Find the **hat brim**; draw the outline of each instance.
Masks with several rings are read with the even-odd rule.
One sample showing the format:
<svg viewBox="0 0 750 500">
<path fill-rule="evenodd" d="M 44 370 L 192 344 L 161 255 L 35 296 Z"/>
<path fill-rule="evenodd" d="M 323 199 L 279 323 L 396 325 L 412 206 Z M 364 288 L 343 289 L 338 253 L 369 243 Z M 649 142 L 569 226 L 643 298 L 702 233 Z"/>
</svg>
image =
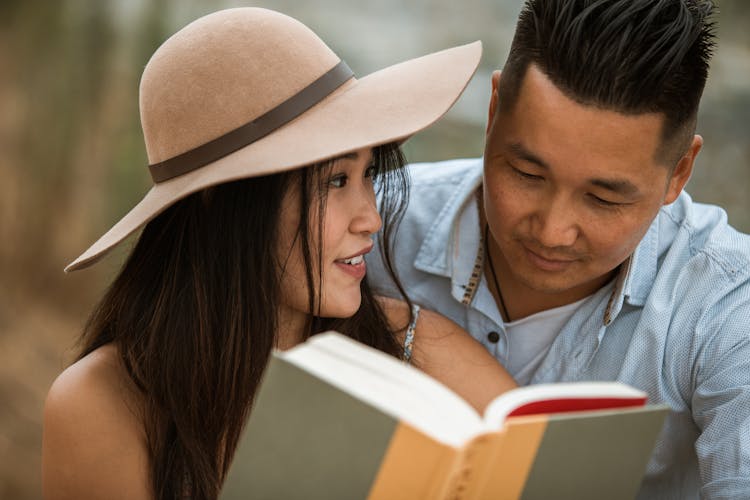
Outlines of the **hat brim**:
<svg viewBox="0 0 750 500">
<path fill-rule="evenodd" d="M 429 126 L 446 113 L 462 93 L 477 68 L 482 53 L 481 42 L 477 42 L 437 52 L 388 67 L 359 79 L 352 79 L 302 115 L 265 137 L 210 164 L 175 178 L 154 185 L 141 201 L 88 249 L 65 268 L 65 273 L 91 266 L 108 253 L 111 249 L 175 202 L 202 189 L 225 182 L 285 171 L 316 163 L 355 150 L 405 139 Z"/>
</svg>

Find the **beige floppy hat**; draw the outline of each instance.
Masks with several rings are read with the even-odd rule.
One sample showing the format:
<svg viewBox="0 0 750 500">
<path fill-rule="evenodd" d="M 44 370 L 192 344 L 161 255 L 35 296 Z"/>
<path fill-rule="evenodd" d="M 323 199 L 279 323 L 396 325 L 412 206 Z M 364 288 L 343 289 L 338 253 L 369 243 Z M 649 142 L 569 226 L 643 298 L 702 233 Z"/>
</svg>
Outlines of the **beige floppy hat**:
<svg viewBox="0 0 750 500">
<path fill-rule="evenodd" d="M 453 105 L 475 71 L 481 55 L 480 41 L 413 59 L 356 79 L 344 62 L 307 27 L 286 15 L 260 8 L 235 8 L 217 12 L 195 20 L 172 36 L 154 53 L 143 73 L 140 86 L 140 114 L 153 185 L 143 199 L 92 246 L 65 268 L 66 272 L 82 269 L 96 262 L 121 241 L 179 199 L 207 187 L 229 181 L 283 171 L 314 163 L 358 149 L 404 139 L 435 122 Z"/>
</svg>

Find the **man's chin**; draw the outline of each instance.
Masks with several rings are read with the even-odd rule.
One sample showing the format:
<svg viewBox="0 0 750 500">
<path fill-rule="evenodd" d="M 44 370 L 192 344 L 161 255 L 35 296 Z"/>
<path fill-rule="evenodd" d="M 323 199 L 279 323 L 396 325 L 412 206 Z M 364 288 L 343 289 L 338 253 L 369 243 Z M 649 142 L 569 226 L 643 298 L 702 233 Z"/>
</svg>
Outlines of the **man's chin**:
<svg viewBox="0 0 750 500">
<path fill-rule="evenodd" d="M 569 292 L 580 287 L 584 287 L 586 282 L 581 280 L 579 274 L 573 271 L 564 273 L 555 273 L 536 271 L 530 271 L 524 274 L 521 268 L 515 270 L 516 278 L 521 283 L 527 288 L 538 293 L 553 295 Z"/>
</svg>

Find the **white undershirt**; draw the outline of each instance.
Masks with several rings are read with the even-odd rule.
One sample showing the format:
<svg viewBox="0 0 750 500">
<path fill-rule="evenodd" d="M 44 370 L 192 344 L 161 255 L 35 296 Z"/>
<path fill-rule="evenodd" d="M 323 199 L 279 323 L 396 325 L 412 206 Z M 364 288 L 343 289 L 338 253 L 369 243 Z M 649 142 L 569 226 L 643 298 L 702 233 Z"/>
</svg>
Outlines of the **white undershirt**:
<svg viewBox="0 0 750 500">
<path fill-rule="evenodd" d="M 586 297 L 576 302 L 555 308 L 539 312 L 523 318 L 505 324 L 508 346 L 508 353 L 505 362 L 505 366 L 520 386 L 528 384 L 532 376 L 543 360 L 556 336 L 581 304 L 590 297 Z"/>
</svg>

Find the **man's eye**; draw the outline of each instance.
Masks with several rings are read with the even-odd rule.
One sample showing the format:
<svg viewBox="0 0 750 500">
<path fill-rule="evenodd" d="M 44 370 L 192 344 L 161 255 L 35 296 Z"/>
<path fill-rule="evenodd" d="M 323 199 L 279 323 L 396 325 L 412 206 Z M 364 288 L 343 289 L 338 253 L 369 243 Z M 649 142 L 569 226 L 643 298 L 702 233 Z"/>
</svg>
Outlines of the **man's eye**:
<svg viewBox="0 0 750 500">
<path fill-rule="evenodd" d="M 542 176 L 531 174 L 518 169 L 514 167 L 512 167 L 513 172 L 518 176 L 523 179 L 528 180 L 542 180 L 543 178 Z"/>
<path fill-rule="evenodd" d="M 615 202 L 610 201 L 599 197 L 593 194 L 589 194 L 590 198 L 592 199 L 594 203 L 602 207 L 610 208 L 612 207 L 616 207 L 621 205 L 621 203 Z"/>
<path fill-rule="evenodd" d="M 347 175 L 343 174 L 339 174 L 332 177 L 329 181 L 329 185 L 336 188 L 341 188 L 345 186 L 346 186 L 348 179 Z"/>
</svg>

